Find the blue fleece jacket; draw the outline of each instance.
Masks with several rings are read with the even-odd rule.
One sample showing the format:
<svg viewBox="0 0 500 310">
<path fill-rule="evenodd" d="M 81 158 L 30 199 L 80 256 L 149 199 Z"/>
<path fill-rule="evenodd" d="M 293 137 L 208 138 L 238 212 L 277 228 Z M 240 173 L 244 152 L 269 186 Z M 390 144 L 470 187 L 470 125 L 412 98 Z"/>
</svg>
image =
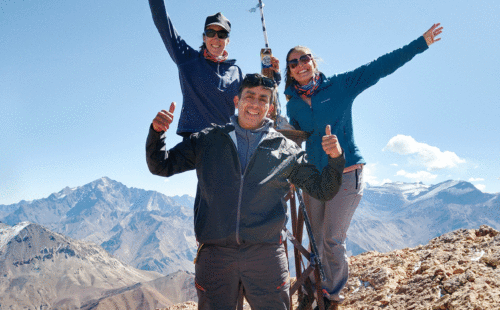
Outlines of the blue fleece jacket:
<svg viewBox="0 0 500 310">
<path fill-rule="evenodd" d="M 241 69 L 235 64 L 236 60 L 227 60 L 221 63 L 216 63 L 205 59 L 203 54 L 189 46 L 177 33 L 166 11 L 163 0 L 149 0 L 150 7 L 154 22 L 172 59 L 178 67 L 180 81 L 183 98 L 183 104 L 176 134 L 198 132 L 214 123 L 220 125 L 224 125 L 230 122 L 230 116 L 234 114 L 235 110 L 233 99 L 236 95 L 243 78 Z"/>
<path fill-rule="evenodd" d="M 311 99 L 311 106 L 301 99 L 292 85 L 285 90 L 285 94 L 293 97 L 287 103 L 287 114 L 290 120 L 290 124 L 297 129 L 311 133 L 306 143 L 306 151 L 308 155 L 308 161 L 314 164 L 320 170 L 328 164 L 328 157 L 322 148 L 321 142 L 327 125 L 331 125 L 332 133 L 338 137 L 339 142 L 345 153 L 346 167 L 356 164 L 366 164 L 355 142 L 353 133 L 352 110 L 353 101 L 363 91 L 376 83 L 382 78 L 392 73 L 409 61 L 416 55 L 425 51 L 428 47 L 423 36 L 405 46 L 390 53 L 386 54 L 371 62 L 352 71 L 334 75 L 328 78 L 321 74 L 323 81 Z"/>
</svg>

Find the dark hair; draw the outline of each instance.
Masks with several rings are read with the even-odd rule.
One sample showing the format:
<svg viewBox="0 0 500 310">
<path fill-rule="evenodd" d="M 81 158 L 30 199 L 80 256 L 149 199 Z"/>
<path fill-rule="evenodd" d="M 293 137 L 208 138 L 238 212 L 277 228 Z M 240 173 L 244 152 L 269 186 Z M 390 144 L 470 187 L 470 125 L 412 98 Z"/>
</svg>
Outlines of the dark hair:
<svg viewBox="0 0 500 310">
<path fill-rule="evenodd" d="M 203 52 L 206 47 L 206 45 L 204 41 L 200 47 L 200 50 L 198 51 Z"/>
<path fill-rule="evenodd" d="M 313 54 L 311 50 L 307 47 L 298 45 L 289 50 L 287 54 L 286 59 L 287 65 L 285 69 L 285 90 L 294 83 L 294 80 L 289 71 L 288 61 L 289 59 L 290 54 L 295 51 L 299 51 L 303 52 L 307 54 Z M 317 68 L 316 57 L 313 57 L 312 62 L 313 60 L 314 67 L 316 71 L 320 71 Z M 292 97 L 289 95 L 285 95 L 287 101 Z"/>
<path fill-rule="evenodd" d="M 276 96 L 277 86 L 275 82 L 271 79 L 265 76 L 258 73 L 252 74 L 246 74 L 239 88 L 238 93 L 238 98 L 241 98 L 242 93 L 245 88 L 252 88 L 260 86 L 271 91 L 271 95 L 269 103 L 272 104 Z"/>
</svg>

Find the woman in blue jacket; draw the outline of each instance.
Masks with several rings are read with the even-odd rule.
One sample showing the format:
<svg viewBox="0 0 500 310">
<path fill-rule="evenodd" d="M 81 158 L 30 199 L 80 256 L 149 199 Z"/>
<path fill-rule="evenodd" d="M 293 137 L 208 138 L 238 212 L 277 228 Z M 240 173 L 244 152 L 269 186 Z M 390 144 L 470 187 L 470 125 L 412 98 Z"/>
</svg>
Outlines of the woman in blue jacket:
<svg viewBox="0 0 500 310">
<path fill-rule="evenodd" d="M 287 55 L 287 60 L 285 94 L 287 98 L 287 113 L 291 125 L 298 129 L 311 133 L 305 145 L 309 160 L 320 170 L 327 164 L 327 156 L 322 155 L 321 137 L 327 123 L 332 125 L 332 134 L 336 135 L 345 154 L 346 162 L 341 191 L 331 200 L 324 203 L 306 195 L 305 199 L 309 202 L 309 210 L 313 230 L 327 278 L 322 284 L 326 302 L 332 300 L 342 303 L 343 297 L 340 293 L 348 278 L 348 268 L 345 243 L 346 235 L 350 222 L 363 194 L 362 170 L 365 162 L 354 140 L 352 118 L 352 105 L 356 96 L 409 61 L 416 55 L 423 52 L 432 44 L 440 39 L 435 37 L 443 31 L 439 24 L 435 24 L 423 35 L 409 44 L 352 71 L 327 77 L 319 71 L 310 49 L 300 46 L 292 48 Z"/>
<path fill-rule="evenodd" d="M 237 95 L 243 76 L 241 69 L 235 64 L 236 60 L 228 59 L 226 48 L 229 42 L 229 36 L 231 29 L 231 22 L 219 12 L 206 18 L 203 36 L 203 43 L 199 50 L 195 50 L 184 41 L 175 29 L 165 8 L 164 0 L 149 0 L 150 7 L 154 22 L 172 59 L 178 67 L 180 81 L 183 98 L 183 102 L 177 130 L 177 134 L 187 138 L 191 133 L 200 131 L 214 123 L 220 125 L 224 125 L 230 122 L 230 116 L 234 115 L 235 107 L 233 99 Z M 279 63 L 275 57 L 272 61 L 274 71 L 278 73 Z M 281 79 L 277 75 L 276 80 Z"/>
</svg>

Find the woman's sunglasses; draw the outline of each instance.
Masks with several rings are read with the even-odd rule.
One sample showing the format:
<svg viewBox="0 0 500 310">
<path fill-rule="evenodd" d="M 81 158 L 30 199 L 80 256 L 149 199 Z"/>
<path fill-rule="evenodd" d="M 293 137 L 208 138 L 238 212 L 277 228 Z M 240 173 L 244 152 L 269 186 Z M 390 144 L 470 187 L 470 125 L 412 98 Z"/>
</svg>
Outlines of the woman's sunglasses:
<svg viewBox="0 0 500 310">
<path fill-rule="evenodd" d="M 226 39 L 229 35 L 229 34 L 226 30 L 222 30 L 218 31 L 211 29 L 206 29 L 205 32 L 204 32 L 207 37 L 212 38 L 217 34 L 218 38 L 221 39 Z"/>
<path fill-rule="evenodd" d="M 299 59 L 294 59 L 287 61 L 287 62 L 291 69 L 293 69 L 298 66 L 299 62 L 302 64 L 304 64 L 308 63 L 313 59 L 311 54 L 304 54 L 306 55 L 302 55 Z"/>
</svg>

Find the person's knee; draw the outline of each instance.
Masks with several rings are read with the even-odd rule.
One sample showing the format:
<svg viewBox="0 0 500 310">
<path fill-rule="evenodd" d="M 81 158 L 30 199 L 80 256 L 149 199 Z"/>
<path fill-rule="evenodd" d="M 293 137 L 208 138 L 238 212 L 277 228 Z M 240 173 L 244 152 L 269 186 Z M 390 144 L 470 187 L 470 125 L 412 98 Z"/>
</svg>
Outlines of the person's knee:
<svg viewBox="0 0 500 310">
<path fill-rule="evenodd" d="M 249 253 L 249 260 L 246 265 L 251 267 L 244 271 L 242 283 L 245 289 L 246 298 L 253 309 L 289 309 L 289 297 L 290 281 L 286 254 L 283 246 L 267 245 L 255 248 L 255 252 Z"/>
</svg>

